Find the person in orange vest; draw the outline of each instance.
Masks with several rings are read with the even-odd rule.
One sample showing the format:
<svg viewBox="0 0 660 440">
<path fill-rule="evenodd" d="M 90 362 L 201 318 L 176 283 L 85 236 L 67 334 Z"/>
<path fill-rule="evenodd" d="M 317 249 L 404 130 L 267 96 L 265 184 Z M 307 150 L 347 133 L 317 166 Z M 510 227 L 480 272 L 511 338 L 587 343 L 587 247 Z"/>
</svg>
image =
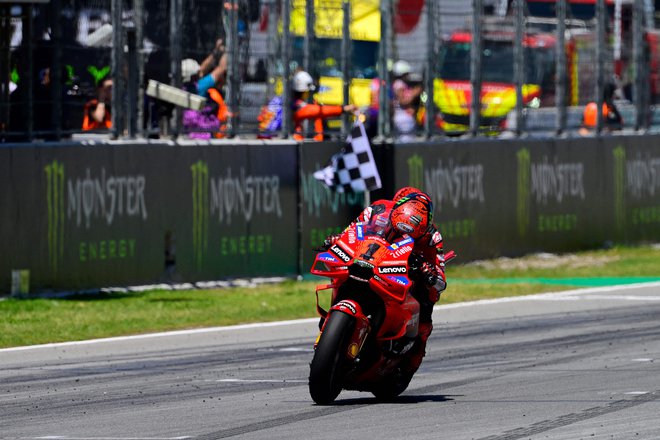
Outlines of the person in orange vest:
<svg viewBox="0 0 660 440">
<path fill-rule="evenodd" d="M 603 128 L 607 130 L 620 130 L 623 126 L 623 121 L 622 117 L 614 103 L 614 93 L 616 88 L 614 84 L 608 83 L 605 88 L 604 93 L 604 97 L 602 110 Z M 596 102 L 590 102 L 585 107 L 583 112 L 581 134 L 587 134 L 596 129 L 597 123 L 598 107 Z"/>
<path fill-rule="evenodd" d="M 316 103 L 309 103 L 309 94 L 315 90 L 314 80 L 309 73 L 301 70 L 296 73 L 293 78 L 292 89 L 293 93 L 292 100 L 292 114 L 294 130 L 293 138 L 297 140 L 303 140 L 305 137 L 305 131 L 304 122 L 308 120 L 312 120 L 314 125 L 314 134 L 313 139 L 319 141 L 324 140 L 323 119 L 341 116 L 343 112 L 350 113 L 354 113 L 358 108 L 354 105 L 323 105 Z"/>
<path fill-rule="evenodd" d="M 110 129 L 112 126 L 111 109 L 112 93 L 113 80 L 110 76 L 106 76 L 98 82 L 97 91 L 97 98 L 91 100 L 86 103 L 84 109 L 84 117 L 82 127 L 84 131 L 103 129 Z"/>
</svg>

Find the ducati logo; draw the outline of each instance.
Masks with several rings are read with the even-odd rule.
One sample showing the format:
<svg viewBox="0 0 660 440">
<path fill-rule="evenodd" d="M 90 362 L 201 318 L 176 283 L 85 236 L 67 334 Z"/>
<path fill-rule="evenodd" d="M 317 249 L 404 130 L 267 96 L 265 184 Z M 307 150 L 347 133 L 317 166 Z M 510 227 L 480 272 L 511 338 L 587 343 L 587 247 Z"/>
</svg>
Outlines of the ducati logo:
<svg viewBox="0 0 660 440">
<path fill-rule="evenodd" d="M 351 302 L 347 301 L 340 301 L 337 305 L 336 307 L 340 308 L 344 308 L 349 310 L 353 315 L 357 315 L 357 311 L 355 307 Z"/>
</svg>

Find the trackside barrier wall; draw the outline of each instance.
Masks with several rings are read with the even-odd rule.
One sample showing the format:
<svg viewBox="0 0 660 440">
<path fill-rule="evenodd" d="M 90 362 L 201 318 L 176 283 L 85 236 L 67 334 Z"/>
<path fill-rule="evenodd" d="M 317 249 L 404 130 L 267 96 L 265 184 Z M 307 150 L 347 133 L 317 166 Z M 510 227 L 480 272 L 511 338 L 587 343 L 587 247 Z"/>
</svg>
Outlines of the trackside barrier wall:
<svg viewBox="0 0 660 440">
<path fill-rule="evenodd" d="M 457 250 L 463 262 L 479 258 L 519 255 L 535 251 L 561 252 L 598 247 L 614 242 L 660 242 L 660 137 L 642 135 L 543 140 L 480 140 L 447 142 L 440 144 L 397 145 L 394 151 L 395 186 L 413 185 L 425 189 L 434 199 L 436 220 L 445 238 L 445 247 Z"/>
<path fill-rule="evenodd" d="M 186 282 L 244 276 L 296 275 L 299 271 L 297 218 L 298 200 L 298 145 L 292 142 L 201 145 L 133 142 L 121 144 L 30 146 L 0 148 L 0 232 L 5 248 L 0 257 L 0 292 L 8 292 L 10 270 L 29 269 L 31 290 L 80 290 L 114 286 L 136 285 L 161 281 Z"/>
<path fill-rule="evenodd" d="M 0 255 L 0 294 L 10 291 L 12 270 L 30 270 L 30 291 L 81 290 L 162 282 L 190 282 L 252 276 L 290 276 L 307 273 L 314 254 L 310 248 L 319 245 L 327 234 L 339 231 L 359 213 L 366 200 L 360 195 L 334 193 L 313 178 L 312 173 L 321 168 L 340 147 L 338 143 L 248 142 L 177 143 L 132 141 L 123 143 L 5 145 L 0 148 L 0 237 L 5 248 Z M 408 184 L 422 187 L 432 195 L 436 204 L 435 214 L 448 247 L 458 251 L 462 262 L 485 257 L 518 255 L 533 251 L 568 251 L 601 246 L 609 241 L 624 242 L 660 241 L 660 135 L 544 140 L 462 140 L 373 147 L 386 188 L 371 195 L 371 200 L 391 196 L 395 188 Z"/>
</svg>

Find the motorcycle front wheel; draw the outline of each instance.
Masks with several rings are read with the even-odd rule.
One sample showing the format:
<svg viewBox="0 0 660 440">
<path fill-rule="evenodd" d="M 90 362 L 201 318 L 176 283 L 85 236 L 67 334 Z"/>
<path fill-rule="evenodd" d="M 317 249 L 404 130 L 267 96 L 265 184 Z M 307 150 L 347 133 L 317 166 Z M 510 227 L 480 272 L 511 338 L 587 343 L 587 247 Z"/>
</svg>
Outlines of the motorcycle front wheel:
<svg viewBox="0 0 660 440">
<path fill-rule="evenodd" d="M 335 312 L 330 315 L 316 348 L 310 367 L 309 386 L 310 395 L 317 404 L 324 405 L 332 403 L 341 392 L 343 379 L 350 363 L 347 353 L 349 343 L 355 324 L 354 318 L 344 313 Z"/>
</svg>

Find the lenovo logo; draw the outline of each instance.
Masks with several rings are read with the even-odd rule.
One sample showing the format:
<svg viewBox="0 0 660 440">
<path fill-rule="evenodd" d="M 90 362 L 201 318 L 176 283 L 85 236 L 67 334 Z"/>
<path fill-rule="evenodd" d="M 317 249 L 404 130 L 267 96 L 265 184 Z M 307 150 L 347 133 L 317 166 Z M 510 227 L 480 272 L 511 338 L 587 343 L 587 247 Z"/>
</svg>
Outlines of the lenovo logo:
<svg viewBox="0 0 660 440">
<path fill-rule="evenodd" d="M 349 255 L 336 245 L 333 245 L 330 249 L 332 252 L 345 262 L 350 262 L 351 258 Z"/>
<path fill-rule="evenodd" d="M 391 267 L 379 267 L 378 269 L 379 273 L 384 274 L 398 274 L 407 273 L 407 268 L 403 266 L 393 266 Z"/>
</svg>

